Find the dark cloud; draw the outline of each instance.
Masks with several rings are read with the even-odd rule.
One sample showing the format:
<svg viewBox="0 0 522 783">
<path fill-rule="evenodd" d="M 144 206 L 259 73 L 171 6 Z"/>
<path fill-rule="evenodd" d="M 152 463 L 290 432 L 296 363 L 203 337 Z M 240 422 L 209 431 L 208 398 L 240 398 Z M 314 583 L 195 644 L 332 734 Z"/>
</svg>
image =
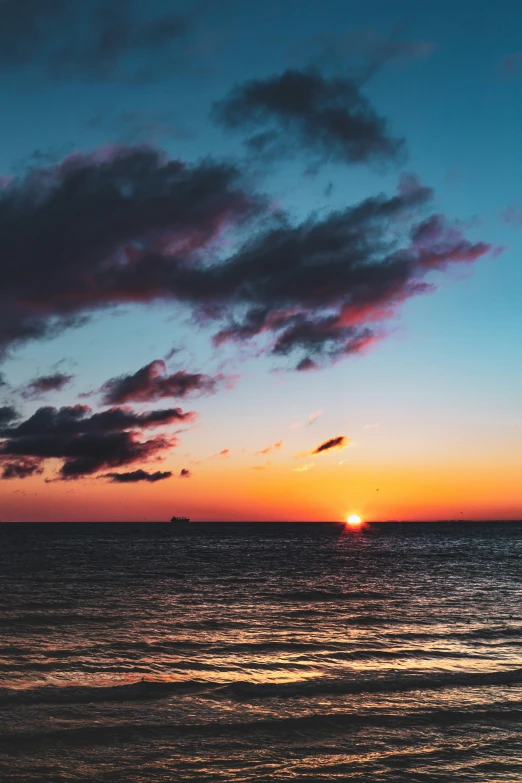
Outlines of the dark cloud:
<svg viewBox="0 0 522 783">
<path fill-rule="evenodd" d="M 14 426 L 5 426 L 0 429 L 0 436 L 11 438 L 17 438 L 29 436 L 57 436 L 73 434 L 107 432 L 134 428 L 145 429 L 176 423 L 193 421 L 195 412 L 184 412 L 179 408 L 156 410 L 144 413 L 137 413 L 128 408 L 120 408 L 116 407 L 93 415 L 89 406 L 81 405 L 63 407 L 58 409 L 50 406 L 40 408 L 31 416 L 21 423 Z"/>
<path fill-rule="evenodd" d="M 318 454 L 334 449 L 342 449 L 346 447 L 349 443 L 350 439 L 345 436 L 338 436 L 328 440 L 324 442 L 311 452 L 309 454 Z"/>
<path fill-rule="evenodd" d="M 15 462 L 8 462 L 4 464 L 2 474 L 2 479 L 24 479 L 34 475 L 43 473 L 43 468 L 39 461 L 30 459 L 22 459 Z"/>
<path fill-rule="evenodd" d="M 190 478 L 192 475 L 191 471 L 185 468 L 180 471 L 179 478 Z"/>
<path fill-rule="evenodd" d="M 157 457 L 164 451 L 176 445 L 176 440 L 162 435 L 144 441 L 140 440 L 139 430 L 189 420 L 193 417 L 192 413 L 183 413 L 179 408 L 151 411 L 140 415 L 127 408 L 114 408 L 101 413 L 92 414 L 87 406 L 77 405 L 59 409 L 48 407 L 41 408 L 23 422 L 9 426 L 15 415 L 14 411 L 7 409 L 3 415 L 4 423 L 0 431 L 0 460 L 5 462 L 14 457 L 30 458 L 39 463 L 48 459 L 62 460 L 60 478 L 74 478 L 94 473 L 104 468 L 113 468 Z"/>
<path fill-rule="evenodd" d="M 111 480 L 111 483 L 128 483 L 147 482 L 152 483 L 172 477 L 172 472 L 168 471 L 158 471 L 151 473 L 141 469 L 139 469 L 134 471 L 122 473 L 111 472 L 111 473 L 104 474 L 99 478 L 107 478 Z"/>
<path fill-rule="evenodd" d="M 122 304 L 167 301 L 187 307 L 204 325 L 217 324 L 216 345 L 229 341 L 243 343 L 264 335 L 266 349 L 276 356 L 294 356 L 299 369 L 308 369 L 362 350 L 383 335 L 383 325 L 406 299 L 433 289 L 424 277 L 453 263 L 471 262 L 492 250 L 485 242 L 472 242 L 442 216 L 424 217 L 432 192 L 409 177 L 403 178 L 397 195 L 372 197 L 350 207 L 295 224 L 240 186 L 236 169 L 207 162 L 193 167 L 164 159 L 157 150 L 120 148 L 70 157 L 57 166 L 36 170 L 0 193 L 0 349 L 5 350 L 27 339 L 48 336 L 85 318 L 88 313 Z M 153 380 L 160 365 L 153 363 L 124 381 L 129 384 L 153 381 L 154 394 L 163 394 L 171 384 L 180 391 L 194 383 L 213 384 L 206 375 L 196 380 L 188 373 L 167 376 L 163 385 Z M 224 230 L 241 226 L 252 218 L 250 240 L 235 229 L 236 248 L 225 257 L 221 240 Z"/>
<path fill-rule="evenodd" d="M 215 392 L 219 385 L 225 380 L 224 376 L 213 377 L 205 374 L 179 371 L 167 376 L 165 361 L 156 360 L 130 375 L 124 375 L 108 380 L 101 388 L 104 405 L 122 404 L 129 401 L 142 402 L 155 401 L 166 398 L 183 398 L 197 394 L 209 394 Z"/>
<path fill-rule="evenodd" d="M 423 278 L 432 270 L 443 270 L 452 263 L 472 262 L 490 251 L 492 247 L 482 242 L 472 243 L 440 215 L 415 223 L 415 214 L 429 202 L 432 192 L 411 180 L 405 180 L 396 196 L 370 198 L 353 207 L 332 213 L 321 219 L 310 219 L 297 226 L 277 227 L 257 236 L 229 261 L 225 274 L 237 280 L 235 298 L 242 306 L 235 309 L 237 315 L 215 335 L 215 342 L 233 341 L 242 342 L 264 333 L 269 336 L 271 352 L 276 355 L 298 354 L 297 370 L 313 369 L 321 357 L 332 360 L 363 350 L 382 335 L 382 324 L 393 316 L 401 304 L 411 297 L 433 289 Z"/>
<path fill-rule="evenodd" d="M 195 166 L 169 160 L 153 148 L 104 148 L 90 155 L 72 155 L 58 165 L 33 170 L 0 193 L 0 351 L 25 340 L 55 335 L 62 329 L 84 322 L 89 311 L 123 303 L 190 298 L 198 288 L 200 297 L 211 297 L 213 271 L 187 267 L 187 263 L 205 248 L 209 248 L 229 225 L 236 225 L 259 211 L 262 202 L 240 187 L 238 171 L 230 166 L 204 162 Z"/>
<path fill-rule="evenodd" d="M 213 106 L 213 117 L 226 128 L 251 130 L 255 133 L 246 141 L 249 147 L 259 152 L 286 155 L 300 147 L 321 161 L 338 161 L 353 163 L 390 160 L 396 158 L 404 145 L 403 141 L 390 136 L 386 120 L 377 113 L 362 92 L 358 81 L 345 77 L 327 77 L 314 67 L 303 70 L 288 70 L 281 74 L 262 80 L 251 80 L 236 86 L 227 97 Z"/>
<path fill-rule="evenodd" d="M 50 375 L 37 377 L 28 382 L 25 388 L 21 390 L 21 396 L 25 399 L 31 400 L 36 399 L 51 391 L 60 391 L 66 387 L 72 380 L 74 376 L 58 372 Z"/>
<path fill-rule="evenodd" d="M 16 410 L 11 406 L 0 406 L 0 433 L 6 425 L 20 418 Z"/>
<path fill-rule="evenodd" d="M 189 17 L 170 12 L 153 17 L 148 15 L 149 5 L 140 9 L 140 15 L 135 13 L 136 6 L 129 0 L 91 0 L 81 3 L 72 3 L 67 0 L 1 0 L 0 5 L 0 68 L 18 67 L 30 65 L 37 67 L 39 71 L 55 78 L 67 78 L 74 77 L 92 80 L 145 80 L 158 74 L 158 65 L 166 56 L 182 46 L 190 30 Z"/>
<path fill-rule="evenodd" d="M 348 27 L 340 31 L 326 34 L 317 34 L 302 42 L 292 50 L 291 54 L 302 60 L 305 55 L 316 67 L 333 68 L 338 72 L 350 72 L 359 74 L 359 79 L 364 80 L 386 63 L 393 61 L 406 61 L 432 54 L 438 47 L 429 40 L 404 38 L 401 29 L 396 29 L 385 35 L 376 28 Z"/>
</svg>

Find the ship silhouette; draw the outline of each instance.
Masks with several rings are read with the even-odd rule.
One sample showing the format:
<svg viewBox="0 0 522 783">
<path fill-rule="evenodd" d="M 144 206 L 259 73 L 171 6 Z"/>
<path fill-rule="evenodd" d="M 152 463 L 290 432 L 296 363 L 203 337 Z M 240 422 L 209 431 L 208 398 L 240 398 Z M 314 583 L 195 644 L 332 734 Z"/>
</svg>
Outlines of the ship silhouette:
<svg viewBox="0 0 522 783">
<path fill-rule="evenodd" d="M 170 521 L 172 523 L 189 523 L 190 519 L 188 517 L 182 516 L 173 516 Z"/>
</svg>

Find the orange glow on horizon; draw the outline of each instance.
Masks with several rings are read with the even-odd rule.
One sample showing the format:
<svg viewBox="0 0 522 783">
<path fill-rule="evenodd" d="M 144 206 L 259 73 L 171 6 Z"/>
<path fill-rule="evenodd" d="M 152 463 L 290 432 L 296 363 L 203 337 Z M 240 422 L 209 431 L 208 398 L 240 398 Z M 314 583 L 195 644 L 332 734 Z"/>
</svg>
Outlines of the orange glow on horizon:
<svg viewBox="0 0 522 783">
<path fill-rule="evenodd" d="M 437 463 L 412 464 L 356 461 L 355 449 L 349 465 L 325 461 L 306 472 L 294 472 L 292 463 L 275 464 L 263 471 L 256 471 L 232 458 L 222 463 L 213 461 L 195 466 L 191 479 L 181 481 L 173 478 L 162 483 L 118 486 L 94 478 L 65 484 L 60 482 L 46 483 L 38 476 L 2 485 L 2 505 L 0 518 L 6 521 L 107 521 L 116 520 L 157 521 L 170 519 L 174 515 L 185 515 L 196 521 L 345 521 L 354 508 L 364 521 L 466 519 L 522 519 L 522 494 L 520 490 L 520 461 L 510 464 L 503 462 L 475 464 Z M 165 465 L 178 474 L 180 465 Z M 351 507 L 345 506 L 347 496 Z"/>
</svg>

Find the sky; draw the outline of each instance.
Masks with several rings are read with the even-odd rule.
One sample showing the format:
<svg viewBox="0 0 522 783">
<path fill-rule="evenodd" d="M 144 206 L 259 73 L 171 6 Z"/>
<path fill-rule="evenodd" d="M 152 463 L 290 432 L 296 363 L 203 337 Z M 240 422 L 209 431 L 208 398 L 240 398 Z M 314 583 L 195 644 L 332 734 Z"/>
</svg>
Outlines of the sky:
<svg viewBox="0 0 522 783">
<path fill-rule="evenodd" d="M 6 521 L 161 520 L 184 514 L 195 520 L 341 520 L 354 513 L 366 520 L 522 519 L 521 467 L 522 197 L 521 193 L 522 5 L 508 0 L 457 3 L 408 0 L 285 0 L 206 2 L 107 0 L 0 0 L 0 275 L 0 519 Z"/>
</svg>

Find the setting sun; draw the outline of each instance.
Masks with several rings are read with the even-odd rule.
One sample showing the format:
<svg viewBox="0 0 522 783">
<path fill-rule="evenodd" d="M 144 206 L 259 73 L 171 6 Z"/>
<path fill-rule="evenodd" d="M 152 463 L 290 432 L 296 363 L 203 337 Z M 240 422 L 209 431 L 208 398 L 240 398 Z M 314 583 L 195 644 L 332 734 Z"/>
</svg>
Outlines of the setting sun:
<svg viewBox="0 0 522 783">
<path fill-rule="evenodd" d="M 353 514 L 347 518 L 347 524 L 354 527 L 360 526 L 362 522 L 361 518 L 357 515 Z"/>
</svg>

